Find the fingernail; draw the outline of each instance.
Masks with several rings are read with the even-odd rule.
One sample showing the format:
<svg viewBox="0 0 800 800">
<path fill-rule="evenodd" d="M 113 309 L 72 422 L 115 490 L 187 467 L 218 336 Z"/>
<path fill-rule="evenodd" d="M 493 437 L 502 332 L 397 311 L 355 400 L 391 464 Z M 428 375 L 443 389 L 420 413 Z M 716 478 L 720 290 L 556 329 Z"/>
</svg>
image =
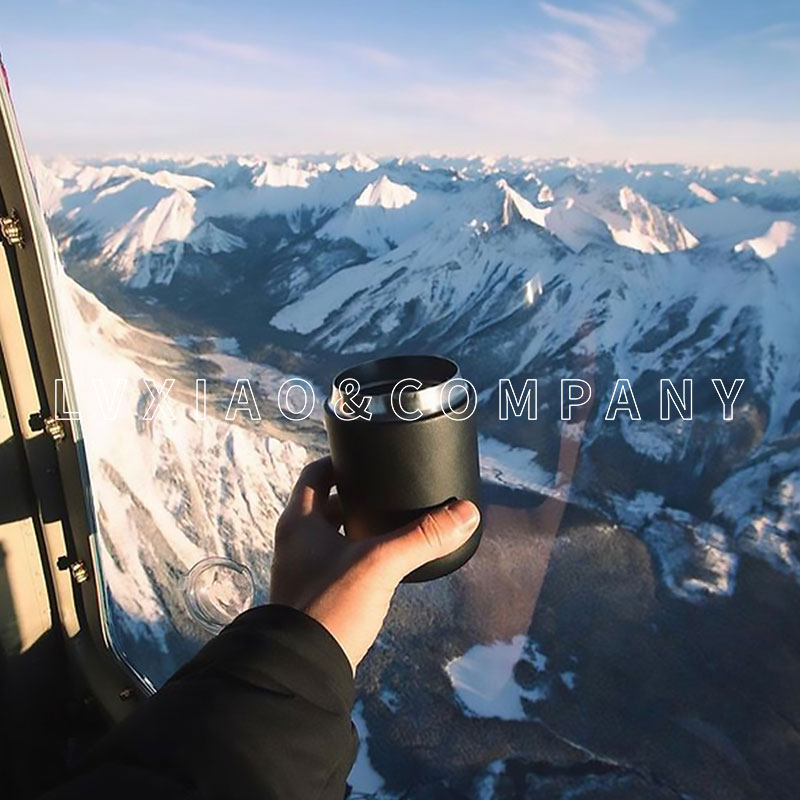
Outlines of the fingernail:
<svg viewBox="0 0 800 800">
<path fill-rule="evenodd" d="M 463 500 L 455 499 L 448 502 L 446 506 L 447 511 L 453 518 L 456 525 L 460 531 L 472 533 L 477 527 L 480 521 L 480 512 L 477 506 L 469 500 Z"/>
</svg>

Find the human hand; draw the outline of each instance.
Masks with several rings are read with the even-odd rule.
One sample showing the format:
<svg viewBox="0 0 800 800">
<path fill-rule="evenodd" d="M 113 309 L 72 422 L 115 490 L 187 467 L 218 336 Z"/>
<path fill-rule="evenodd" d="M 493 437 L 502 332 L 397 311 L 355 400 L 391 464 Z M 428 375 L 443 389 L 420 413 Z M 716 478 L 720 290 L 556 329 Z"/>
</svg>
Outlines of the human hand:
<svg viewBox="0 0 800 800">
<path fill-rule="evenodd" d="M 454 500 L 391 533 L 366 539 L 354 540 L 339 533 L 342 518 L 337 496 L 329 494 L 334 484 L 334 471 L 329 457 L 308 464 L 299 477 L 286 508 L 277 523 L 270 589 L 270 601 L 296 608 L 317 620 L 333 635 L 347 656 L 354 671 L 379 633 L 396 587 L 407 574 L 431 560 L 451 553 L 465 542 L 478 526 L 480 515 L 476 506 L 468 500 Z"/>
</svg>

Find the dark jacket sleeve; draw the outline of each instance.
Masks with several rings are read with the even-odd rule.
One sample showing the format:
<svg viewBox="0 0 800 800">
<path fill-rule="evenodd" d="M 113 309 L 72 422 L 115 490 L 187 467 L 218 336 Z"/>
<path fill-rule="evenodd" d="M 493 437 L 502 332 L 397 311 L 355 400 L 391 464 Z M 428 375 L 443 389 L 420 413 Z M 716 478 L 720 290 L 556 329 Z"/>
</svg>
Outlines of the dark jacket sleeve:
<svg viewBox="0 0 800 800">
<path fill-rule="evenodd" d="M 351 666 L 336 640 L 317 621 L 291 608 L 273 605 L 252 609 L 235 620 L 102 742 L 81 775 L 46 797 L 54 800 L 71 796 L 129 798 L 139 800 L 205 798 L 232 800 L 343 800 L 345 782 L 357 750 L 357 738 L 350 716 L 355 694 Z"/>
</svg>

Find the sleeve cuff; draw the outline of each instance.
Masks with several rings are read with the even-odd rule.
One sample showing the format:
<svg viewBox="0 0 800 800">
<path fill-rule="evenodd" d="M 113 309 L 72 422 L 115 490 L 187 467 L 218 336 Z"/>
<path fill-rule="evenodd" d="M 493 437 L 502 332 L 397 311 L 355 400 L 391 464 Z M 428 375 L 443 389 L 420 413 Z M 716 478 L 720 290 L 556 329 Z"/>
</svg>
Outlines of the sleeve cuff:
<svg viewBox="0 0 800 800">
<path fill-rule="evenodd" d="M 338 713 L 344 708 L 349 715 L 355 699 L 354 679 L 350 662 L 339 644 L 323 625 L 302 612 L 287 606 L 272 604 L 253 608 L 243 613 L 202 649 L 195 658 L 178 671 L 171 680 L 199 677 L 209 672 L 223 672 L 255 685 L 270 688 L 277 684 L 293 694 L 301 695 L 322 708 Z"/>
</svg>

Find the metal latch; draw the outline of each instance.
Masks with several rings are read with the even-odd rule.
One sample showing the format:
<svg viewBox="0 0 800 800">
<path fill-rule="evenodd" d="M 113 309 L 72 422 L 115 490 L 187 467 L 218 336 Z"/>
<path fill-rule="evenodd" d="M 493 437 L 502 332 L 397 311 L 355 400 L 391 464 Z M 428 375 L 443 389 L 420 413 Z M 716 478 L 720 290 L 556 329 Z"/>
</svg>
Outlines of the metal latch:
<svg viewBox="0 0 800 800">
<path fill-rule="evenodd" d="M 46 434 L 50 436 L 54 442 L 61 442 L 66 436 L 66 429 L 62 421 L 54 417 L 49 417 L 43 418 L 40 412 L 29 415 L 29 425 L 32 431 L 38 431 L 44 430 Z"/>
<path fill-rule="evenodd" d="M 24 235 L 21 220 L 16 210 L 12 209 L 9 215 L 0 217 L 0 233 L 7 243 L 11 246 L 18 246 L 24 249 Z"/>
<path fill-rule="evenodd" d="M 81 584 L 89 580 L 89 573 L 85 562 L 80 560 L 70 561 L 69 556 L 63 555 L 58 558 L 56 564 L 57 568 L 64 571 L 68 570 L 76 583 Z"/>
<path fill-rule="evenodd" d="M 72 576 L 76 583 L 80 584 L 89 580 L 89 574 L 85 564 L 83 561 L 75 561 L 69 565 L 69 569 Z"/>
</svg>

